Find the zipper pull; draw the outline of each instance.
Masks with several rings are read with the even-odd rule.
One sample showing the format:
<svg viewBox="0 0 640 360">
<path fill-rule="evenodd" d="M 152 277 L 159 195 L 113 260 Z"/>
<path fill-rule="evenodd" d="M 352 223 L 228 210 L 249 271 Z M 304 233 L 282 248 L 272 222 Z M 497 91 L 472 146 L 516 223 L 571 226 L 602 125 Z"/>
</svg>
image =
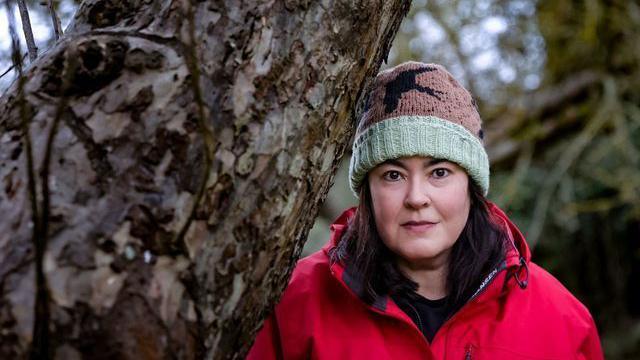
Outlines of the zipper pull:
<svg viewBox="0 0 640 360">
<path fill-rule="evenodd" d="M 473 346 L 472 344 L 468 344 L 466 347 L 465 354 L 465 360 L 472 360 L 472 354 Z"/>
</svg>

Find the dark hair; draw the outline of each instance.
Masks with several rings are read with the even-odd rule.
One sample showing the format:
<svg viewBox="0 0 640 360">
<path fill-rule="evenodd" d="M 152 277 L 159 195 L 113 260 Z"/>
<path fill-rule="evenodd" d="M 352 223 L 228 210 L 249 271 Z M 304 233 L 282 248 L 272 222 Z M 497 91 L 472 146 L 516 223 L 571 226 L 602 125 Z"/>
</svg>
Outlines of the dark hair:
<svg viewBox="0 0 640 360">
<path fill-rule="evenodd" d="M 417 289 L 417 283 L 408 278 L 396 265 L 396 255 L 388 249 L 380 237 L 376 228 L 369 185 L 366 177 L 359 191 L 360 201 L 354 217 L 350 221 L 337 246 L 331 253 L 331 262 L 341 261 L 355 273 L 362 282 L 363 292 L 363 300 L 372 305 L 377 296 L 399 293 L 413 294 Z M 446 281 L 447 293 L 447 301 L 452 308 L 457 310 L 474 294 L 485 277 L 503 261 L 508 237 L 504 229 L 491 220 L 486 199 L 474 181 L 469 181 L 469 191 L 471 203 L 469 215 L 463 231 L 453 246 L 450 256 Z"/>
</svg>

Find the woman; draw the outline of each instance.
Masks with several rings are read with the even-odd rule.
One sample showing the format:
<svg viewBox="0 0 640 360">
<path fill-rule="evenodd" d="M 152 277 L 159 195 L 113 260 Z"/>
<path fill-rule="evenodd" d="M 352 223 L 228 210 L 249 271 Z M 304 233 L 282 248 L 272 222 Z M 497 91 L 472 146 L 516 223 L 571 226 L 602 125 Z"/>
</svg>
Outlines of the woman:
<svg viewBox="0 0 640 360">
<path fill-rule="evenodd" d="M 322 250 L 300 260 L 279 303 L 260 331 L 249 354 L 250 359 L 603 359 L 596 327 L 588 310 L 551 275 L 530 261 L 530 251 L 522 234 L 501 210 L 485 198 L 489 188 L 489 162 L 482 143 L 481 120 L 471 95 L 440 65 L 409 62 L 378 74 L 357 130 L 350 167 L 350 186 L 359 199 L 359 206 L 345 211 L 331 227 L 331 240 Z"/>
</svg>

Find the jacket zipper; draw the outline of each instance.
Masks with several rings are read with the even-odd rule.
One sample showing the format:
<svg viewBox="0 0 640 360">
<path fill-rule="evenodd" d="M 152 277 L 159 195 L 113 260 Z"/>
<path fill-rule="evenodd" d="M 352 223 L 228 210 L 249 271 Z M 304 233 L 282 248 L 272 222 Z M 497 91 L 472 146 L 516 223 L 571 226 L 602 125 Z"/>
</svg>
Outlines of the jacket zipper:
<svg viewBox="0 0 640 360">
<path fill-rule="evenodd" d="M 409 306 L 413 311 L 415 313 L 418 320 L 419 331 L 420 330 L 424 335 L 424 329 L 422 323 L 421 318 L 418 312 L 415 308 L 411 303 L 407 303 Z"/>
<path fill-rule="evenodd" d="M 472 360 L 472 355 L 473 345 L 469 344 L 468 346 L 467 344 L 465 355 L 465 360 Z"/>
<path fill-rule="evenodd" d="M 448 317 L 443 324 L 441 328 L 453 318 L 456 314 L 460 313 L 462 309 L 464 309 L 467 305 L 484 292 L 497 276 L 501 272 L 507 268 L 505 260 L 500 265 L 493 270 L 489 275 L 487 275 L 478 288 L 474 293 L 456 312 Z"/>
<path fill-rule="evenodd" d="M 445 326 L 450 326 L 452 319 L 471 303 L 474 299 L 481 295 L 501 272 L 507 269 L 506 260 L 505 260 L 496 268 L 488 275 L 484 279 L 474 294 L 453 314 L 449 316 L 441 326 L 434 336 L 432 342 L 433 343 L 438 335 Z M 466 360 L 467 356 L 471 356 L 470 349 L 465 356 L 465 360 Z M 448 336 L 445 340 L 445 350 L 447 347 Z M 446 359 L 446 353 L 445 356 Z"/>
<path fill-rule="evenodd" d="M 461 308 L 463 307 L 470 302 L 475 298 L 481 294 L 488 286 L 499 273 L 507 268 L 506 264 L 506 260 L 505 260 L 488 275 L 485 278 L 481 283 L 479 287 L 474 293 Z"/>
</svg>

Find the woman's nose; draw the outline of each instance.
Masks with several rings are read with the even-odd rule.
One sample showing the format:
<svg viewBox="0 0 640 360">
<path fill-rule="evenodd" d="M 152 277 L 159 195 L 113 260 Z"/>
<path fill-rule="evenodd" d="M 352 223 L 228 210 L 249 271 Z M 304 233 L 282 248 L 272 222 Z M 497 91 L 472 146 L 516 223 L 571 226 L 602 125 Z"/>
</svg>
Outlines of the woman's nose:
<svg viewBox="0 0 640 360">
<path fill-rule="evenodd" d="M 410 208 L 418 209 L 427 206 L 431 203 L 429 192 L 429 187 L 426 181 L 418 180 L 411 180 L 407 182 L 407 186 L 408 186 L 405 198 L 405 205 Z"/>
</svg>

